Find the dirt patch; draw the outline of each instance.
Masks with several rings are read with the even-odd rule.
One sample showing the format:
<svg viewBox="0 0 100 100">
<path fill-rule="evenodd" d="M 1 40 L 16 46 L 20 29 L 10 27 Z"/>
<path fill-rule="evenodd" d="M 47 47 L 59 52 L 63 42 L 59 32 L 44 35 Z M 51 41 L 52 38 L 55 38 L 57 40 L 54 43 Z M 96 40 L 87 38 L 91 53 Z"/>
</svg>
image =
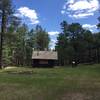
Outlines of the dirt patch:
<svg viewBox="0 0 100 100">
<path fill-rule="evenodd" d="M 62 100 L 100 100 L 100 94 L 96 94 L 92 95 L 92 94 L 78 93 L 68 93 L 64 95 L 63 95 L 61 99 Z"/>
<path fill-rule="evenodd" d="M 6 71 L 6 73 L 10 74 L 14 74 L 27 75 L 32 75 L 33 73 L 33 71 L 17 71 L 19 72 L 15 71 Z"/>
</svg>

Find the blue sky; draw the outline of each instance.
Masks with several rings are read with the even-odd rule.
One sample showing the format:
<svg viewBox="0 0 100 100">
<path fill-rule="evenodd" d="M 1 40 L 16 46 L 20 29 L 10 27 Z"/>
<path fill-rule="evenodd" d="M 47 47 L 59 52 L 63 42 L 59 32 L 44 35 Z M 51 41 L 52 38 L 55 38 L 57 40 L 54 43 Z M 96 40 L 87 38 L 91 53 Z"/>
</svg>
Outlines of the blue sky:
<svg viewBox="0 0 100 100">
<path fill-rule="evenodd" d="M 60 23 L 64 20 L 65 20 L 69 23 L 75 22 L 79 22 L 84 28 L 87 28 L 91 30 L 92 31 L 96 31 L 96 25 L 98 22 L 97 18 L 98 18 L 100 12 L 98 11 L 99 7 L 99 0 L 13 0 L 15 6 L 16 12 L 16 16 L 17 16 L 23 19 L 21 20 L 28 25 L 30 29 L 34 27 L 36 26 L 34 25 L 40 24 L 43 28 L 47 29 L 46 30 L 50 35 L 52 41 L 51 43 L 51 47 L 53 48 L 56 41 L 57 34 L 61 31 L 60 28 Z"/>
</svg>

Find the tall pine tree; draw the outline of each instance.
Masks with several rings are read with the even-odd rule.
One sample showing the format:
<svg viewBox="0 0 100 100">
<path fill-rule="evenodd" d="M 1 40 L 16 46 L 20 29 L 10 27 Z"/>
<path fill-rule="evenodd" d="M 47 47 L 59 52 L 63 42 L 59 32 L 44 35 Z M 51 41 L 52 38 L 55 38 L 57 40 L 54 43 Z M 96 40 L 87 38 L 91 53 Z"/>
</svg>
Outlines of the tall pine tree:
<svg viewBox="0 0 100 100">
<path fill-rule="evenodd" d="M 9 20 L 10 16 L 12 16 L 13 13 L 12 4 L 11 0 L 0 0 L 0 14 L 1 26 L 0 39 L 0 68 L 2 68 L 3 63 L 2 62 L 3 52 L 3 48 L 4 38 L 6 31 L 7 28 L 6 28 L 8 20 Z"/>
</svg>

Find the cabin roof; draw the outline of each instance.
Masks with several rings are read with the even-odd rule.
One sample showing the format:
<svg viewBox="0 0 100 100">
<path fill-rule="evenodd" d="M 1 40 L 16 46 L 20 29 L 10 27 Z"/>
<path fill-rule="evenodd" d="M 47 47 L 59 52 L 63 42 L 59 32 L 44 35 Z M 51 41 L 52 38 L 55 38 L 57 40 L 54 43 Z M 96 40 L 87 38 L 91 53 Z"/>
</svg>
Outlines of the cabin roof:
<svg viewBox="0 0 100 100">
<path fill-rule="evenodd" d="M 42 59 L 53 60 L 57 60 L 58 59 L 58 55 L 56 51 L 33 51 L 32 55 L 32 59 Z"/>
</svg>

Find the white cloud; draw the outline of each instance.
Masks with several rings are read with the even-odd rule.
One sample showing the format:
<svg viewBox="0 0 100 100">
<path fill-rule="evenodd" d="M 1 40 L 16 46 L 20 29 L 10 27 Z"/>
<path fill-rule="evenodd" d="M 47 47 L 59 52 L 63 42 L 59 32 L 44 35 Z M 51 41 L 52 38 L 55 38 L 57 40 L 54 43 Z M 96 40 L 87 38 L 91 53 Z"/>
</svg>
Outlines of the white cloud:
<svg viewBox="0 0 100 100">
<path fill-rule="evenodd" d="M 88 29 L 93 32 L 97 29 L 97 26 L 95 25 L 87 24 L 83 24 L 82 27 L 86 29 Z"/>
<path fill-rule="evenodd" d="M 51 49 L 53 50 L 55 47 L 55 45 L 57 41 L 56 39 L 51 39 L 50 46 Z"/>
<path fill-rule="evenodd" d="M 50 35 L 58 35 L 60 33 L 57 31 L 51 31 L 47 33 Z"/>
<path fill-rule="evenodd" d="M 89 16 L 93 15 L 91 16 L 93 16 L 96 10 L 97 11 L 99 8 L 99 1 L 97 0 L 70 0 L 66 1 L 66 2 L 63 7 L 63 13 L 64 11 L 68 14 L 69 12 L 70 15 L 68 16 L 75 18 L 83 18 Z"/>
<path fill-rule="evenodd" d="M 65 11 L 63 10 L 62 9 L 61 14 L 65 14 Z"/>
<path fill-rule="evenodd" d="M 85 18 L 91 15 L 92 16 L 95 14 L 91 13 L 81 13 L 79 14 L 69 15 L 69 17 L 72 17 L 73 19 L 73 17 L 77 19 L 80 18 Z"/>
<path fill-rule="evenodd" d="M 27 18 L 30 22 L 32 24 L 38 24 L 39 22 L 37 14 L 35 10 L 33 9 L 31 9 L 27 7 L 20 7 L 17 11 L 19 12 L 15 14 L 17 16 L 23 18 Z"/>
<path fill-rule="evenodd" d="M 74 0 L 68 0 L 67 2 L 68 4 L 72 4 L 76 1 Z"/>
<path fill-rule="evenodd" d="M 59 33 L 58 31 L 51 31 L 47 33 L 50 35 L 51 42 L 50 43 L 50 48 L 53 49 L 55 48 L 55 45 L 57 41 L 57 37 Z"/>
</svg>

